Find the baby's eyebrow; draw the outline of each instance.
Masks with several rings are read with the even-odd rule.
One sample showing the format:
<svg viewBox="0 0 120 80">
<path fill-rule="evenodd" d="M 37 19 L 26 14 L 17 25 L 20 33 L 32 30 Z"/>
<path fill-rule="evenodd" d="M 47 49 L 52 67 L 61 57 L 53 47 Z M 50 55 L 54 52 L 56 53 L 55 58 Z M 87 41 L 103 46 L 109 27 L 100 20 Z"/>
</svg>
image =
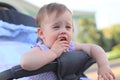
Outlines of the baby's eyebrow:
<svg viewBox="0 0 120 80">
<path fill-rule="evenodd" d="M 57 26 L 61 24 L 59 23 L 56 23 L 52 24 L 52 26 L 56 26 L 57 24 Z"/>
<path fill-rule="evenodd" d="M 67 26 L 68 25 L 72 25 L 71 26 L 73 25 L 70 21 L 66 21 Z"/>
<path fill-rule="evenodd" d="M 65 25 L 74 26 L 72 25 L 74 24 L 68 23 Z"/>
</svg>

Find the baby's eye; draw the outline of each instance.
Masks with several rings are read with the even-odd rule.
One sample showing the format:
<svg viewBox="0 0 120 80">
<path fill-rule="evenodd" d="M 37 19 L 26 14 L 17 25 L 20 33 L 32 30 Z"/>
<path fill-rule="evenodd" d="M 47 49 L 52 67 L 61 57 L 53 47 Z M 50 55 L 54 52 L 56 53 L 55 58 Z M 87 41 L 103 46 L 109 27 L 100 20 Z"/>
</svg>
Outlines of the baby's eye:
<svg viewBox="0 0 120 80">
<path fill-rule="evenodd" d="M 71 29 L 71 26 L 66 26 L 67 29 Z"/>
<path fill-rule="evenodd" d="M 56 28 L 54 29 L 60 28 L 60 26 L 55 26 L 52 28 Z"/>
</svg>

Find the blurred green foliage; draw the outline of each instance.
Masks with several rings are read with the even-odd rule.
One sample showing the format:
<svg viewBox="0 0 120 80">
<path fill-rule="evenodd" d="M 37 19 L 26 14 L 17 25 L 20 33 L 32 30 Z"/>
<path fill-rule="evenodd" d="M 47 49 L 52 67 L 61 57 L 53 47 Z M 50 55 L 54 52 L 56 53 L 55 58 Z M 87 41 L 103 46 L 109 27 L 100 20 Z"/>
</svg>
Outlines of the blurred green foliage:
<svg viewBox="0 0 120 80">
<path fill-rule="evenodd" d="M 120 29 L 120 24 L 115 24 L 101 30 L 98 30 L 96 27 L 94 18 L 92 17 L 86 18 L 85 17 L 78 19 L 77 17 L 76 25 L 77 23 L 76 27 L 77 25 L 77 32 L 75 36 L 75 40 L 81 43 L 92 43 L 97 44 L 104 48 L 104 49 L 106 52 L 110 52 L 108 55 L 109 59 L 112 60 L 110 59 L 120 58 L 120 31 L 119 27 Z"/>
<path fill-rule="evenodd" d="M 81 20 L 81 18 L 76 22 L 77 24 L 77 30 L 76 41 L 84 43 L 93 43 L 97 44 L 100 42 L 96 42 L 100 39 L 100 35 L 97 29 L 96 28 L 95 23 L 93 18 L 82 18 Z"/>
<path fill-rule="evenodd" d="M 112 48 L 112 51 L 119 51 L 120 49 L 120 44 L 117 45 Z"/>
<path fill-rule="evenodd" d="M 120 58 L 120 50 L 116 50 L 118 51 L 112 51 L 108 53 L 107 54 L 108 59 L 111 60 Z"/>
</svg>

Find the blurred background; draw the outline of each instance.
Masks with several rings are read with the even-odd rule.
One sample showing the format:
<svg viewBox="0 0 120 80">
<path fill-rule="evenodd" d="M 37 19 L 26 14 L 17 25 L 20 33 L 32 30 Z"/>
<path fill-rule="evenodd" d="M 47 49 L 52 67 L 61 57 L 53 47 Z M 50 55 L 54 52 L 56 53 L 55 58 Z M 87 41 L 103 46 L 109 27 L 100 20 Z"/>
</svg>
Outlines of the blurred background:
<svg viewBox="0 0 120 80">
<path fill-rule="evenodd" d="M 5 2 L 11 4 L 21 12 L 25 14 L 29 15 L 35 18 L 36 15 L 40 7 L 51 2 L 57 2 L 65 4 L 73 13 L 73 17 L 74 23 L 75 31 L 73 39 L 78 42 L 83 43 L 92 43 L 97 44 L 104 48 L 104 49 L 107 53 L 107 56 L 110 61 L 110 64 L 117 78 L 116 80 L 120 80 L 120 8 L 120 0 L 65 0 L 67 1 L 63 0 L 0 0 L 0 2 Z M 91 78 L 96 79 L 96 65 L 95 63 L 87 72 L 86 70 L 87 75 Z"/>
</svg>

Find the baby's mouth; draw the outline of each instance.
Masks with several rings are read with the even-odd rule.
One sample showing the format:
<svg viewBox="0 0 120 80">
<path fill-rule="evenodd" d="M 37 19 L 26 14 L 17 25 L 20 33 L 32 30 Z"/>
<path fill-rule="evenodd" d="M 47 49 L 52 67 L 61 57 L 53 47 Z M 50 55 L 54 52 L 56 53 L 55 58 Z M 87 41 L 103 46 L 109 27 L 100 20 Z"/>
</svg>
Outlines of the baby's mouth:
<svg viewBox="0 0 120 80">
<path fill-rule="evenodd" d="M 61 41 L 66 41 L 68 40 L 64 37 L 59 40 Z"/>
</svg>

